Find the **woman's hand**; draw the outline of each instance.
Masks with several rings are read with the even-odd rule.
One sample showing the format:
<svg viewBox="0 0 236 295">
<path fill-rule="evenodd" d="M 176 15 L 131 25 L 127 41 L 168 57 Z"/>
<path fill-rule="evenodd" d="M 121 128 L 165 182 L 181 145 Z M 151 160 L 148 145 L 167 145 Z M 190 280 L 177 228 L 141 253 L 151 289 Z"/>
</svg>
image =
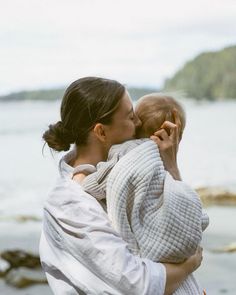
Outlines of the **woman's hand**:
<svg viewBox="0 0 236 295">
<path fill-rule="evenodd" d="M 201 264 L 203 258 L 202 251 L 203 251 L 202 247 L 198 246 L 196 253 L 188 258 L 184 263 L 188 274 L 189 274 L 195 271 Z"/>
<path fill-rule="evenodd" d="M 173 178 L 177 180 L 181 180 L 181 177 L 178 169 L 177 160 L 177 154 L 180 138 L 180 133 L 179 131 L 181 126 L 181 122 L 177 112 L 176 110 L 173 111 L 174 123 L 167 121 L 166 121 L 162 124 L 161 129 L 160 129 L 154 133 L 154 135 L 150 137 L 158 146 L 160 151 L 160 154 L 164 164 L 165 169 L 171 174 Z"/>
<path fill-rule="evenodd" d="M 195 254 L 182 263 L 178 264 L 163 263 L 166 269 L 166 275 L 167 275 L 165 291 L 164 295 L 170 295 L 174 293 L 174 292 L 187 277 L 190 274 L 194 271 L 201 265 L 202 259 L 202 248 L 199 246 Z"/>
</svg>

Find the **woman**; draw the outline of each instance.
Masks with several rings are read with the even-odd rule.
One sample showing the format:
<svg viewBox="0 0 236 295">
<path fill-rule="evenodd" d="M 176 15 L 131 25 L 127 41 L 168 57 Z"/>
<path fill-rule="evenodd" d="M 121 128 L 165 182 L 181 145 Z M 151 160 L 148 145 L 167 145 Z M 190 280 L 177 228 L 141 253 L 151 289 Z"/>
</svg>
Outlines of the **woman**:
<svg viewBox="0 0 236 295">
<path fill-rule="evenodd" d="M 123 85 L 115 81 L 93 77 L 86 77 L 73 82 L 66 91 L 63 98 L 61 108 L 61 121 L 49 126 L 43 137 L 50 147 L 57 151 L 69 150 L 70 144 L 75 143 L 75 149 L 62 158 L 59 166 L 60 176 L 54 188 L 50 193 L 44 208 L 44 220 L 40 246 L 40 254 L 42 265 L 54 294 L 172 294 L 178 287 L 181 282 L 200 265 L 202 258 L 202 250 L 198 249 L 197 253 L 181 264 L 167 264 L 155 263 L 147 259 L 142 259 L 131 254 L 128 250 L 127 245 L 113 229 L 106 214 L 97 200 L 83 190 L 80 182 L 89 174 L 96 171 L 95 167 L 98 162 L 106 160 L 109 149 L 113 145 L 134 138 L 136 128 L 140 123 L 134 114 L 132 105 L 129 95 Z M 162 140 L 159 147 L 166 169 L 173 175 L 179 175 L 176 160 L 176 151 L 178 140 L 178 129 L 176 125 L 166 122 L 170 130 L 170 135 L 165 131 L 161 130 Z"/>
</svg>

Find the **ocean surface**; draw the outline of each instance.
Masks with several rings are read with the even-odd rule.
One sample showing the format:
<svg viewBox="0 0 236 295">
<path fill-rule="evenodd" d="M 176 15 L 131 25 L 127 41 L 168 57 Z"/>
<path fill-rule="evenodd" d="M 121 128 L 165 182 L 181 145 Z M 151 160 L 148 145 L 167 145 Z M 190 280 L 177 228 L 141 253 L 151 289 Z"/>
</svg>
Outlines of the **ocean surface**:
<svg viewBox="0 0 236 295">
<path fill-rule="evenodd" d="M 43 204 L 48 192 L 53 185 L 57 176 L 57 164 L 62 154 L 51 153 L 47 146 L 43 149 L 42 134 L 50 123 L 55 123 L 59 118 L 60 102 L 36 102 L 27 101 L 19 102 L 0 103 L 0 234 L 0 250 L 12 248 L 26 248 L 34 252 L 38 251 L 38 243 L 41 225 L 42 211 Z M 236 192 L 236 101 L 201 102 L 183 101 L 187 115 L 187 123 L 179 151 L 178 160 L 181 173 L 184 180 L 195 188 L 209 186 L 222 187 Z M 203 244 L 206 250 L 206 262 L 198 272 L 199 278 L 210 291 L 209 294 L 236 294 L 236 254 L 217 254 L 210 252 L 213 249 L 236 241 L 236 208 L 218 207 L 206 208 L 211 218 L 211 224 L 204 237 Z M 22 223 L 21 216 L 29 218 Z M 14 294 L 9 291 L 3 294 Z"/>
<path fill-rule="evenodd" d="M 1 169 L 0 178 L 0 193 L 1 203 L 0 210 L 1 216 L 13 216 L 19 214 L 42 215 L 42 205 L 48 190 L 54 182 L 57 175 L 57 164 L 60 154 L 52 154 L 46 145 L 42 152 L 43 147 L 42 134 L 49 124 L 56 122 L 59 118 L 59 102 L 27 102 L 22 102 L 0 103 L 0 165 Z M 180 147 L 178 161 L 183 179 L 194 187 L 209 186 L 218 186 L 236 190 L 236 102 L 231 101 L 223 102 L 206 102 L 200 103 L 185 101 L 184 103 L 187 114 L 187 124 Z"/>
</svg>

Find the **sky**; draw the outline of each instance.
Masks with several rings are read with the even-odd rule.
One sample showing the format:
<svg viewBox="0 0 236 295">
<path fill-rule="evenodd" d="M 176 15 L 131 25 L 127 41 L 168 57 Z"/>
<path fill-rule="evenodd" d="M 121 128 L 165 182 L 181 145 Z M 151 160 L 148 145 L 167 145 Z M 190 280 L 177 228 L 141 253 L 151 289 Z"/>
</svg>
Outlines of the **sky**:
<svg viewBox="0 0 236 295">
<path fill-rule="evenodd" d="M 115 79 L 129 86 L 161 88 L 166 78 L 170 77 L 188 61 L 204 51 L 216 51 L 228 46 L 236 44 L 236 0 L 180 0 L 176 1 L 142 0 L 31 0 L 0 0 L 0 95 L 18 91 L 60 87 L 64 87 L 73 81 L 81 77 L 95 75 Z"/>
</svg>

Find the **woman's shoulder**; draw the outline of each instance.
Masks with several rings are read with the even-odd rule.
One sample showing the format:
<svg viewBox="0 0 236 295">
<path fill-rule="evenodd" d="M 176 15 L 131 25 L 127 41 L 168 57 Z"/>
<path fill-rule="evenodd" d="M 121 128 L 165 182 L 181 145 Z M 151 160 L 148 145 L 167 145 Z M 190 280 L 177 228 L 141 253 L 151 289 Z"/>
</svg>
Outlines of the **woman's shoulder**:
<svg viewBox="0 0 236 295">
<path fill-rule="evenodd" d="M 67 215 L 80 214 L 78 213 L 89 209 L 96 211 L 96 210 L 101 212 L 102 208 L 98 201 L 91 195 L 84 191 L 83 187 L 78 183 L 73 180 L 68 178 L 64 178 L 60 177 L 54 186 L 49 193 L 45 202 L 44 208 L 52 214 L 57 216 L 60 215 Z"/>
</svg>

